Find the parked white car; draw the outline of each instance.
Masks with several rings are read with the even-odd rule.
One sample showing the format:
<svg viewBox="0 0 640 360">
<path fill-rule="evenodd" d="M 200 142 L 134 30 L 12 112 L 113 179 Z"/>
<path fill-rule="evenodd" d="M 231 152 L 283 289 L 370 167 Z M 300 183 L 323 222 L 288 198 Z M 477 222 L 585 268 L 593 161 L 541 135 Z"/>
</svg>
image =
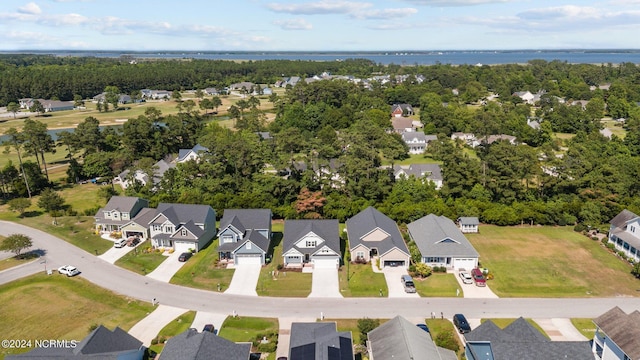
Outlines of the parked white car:
<svg viewBox="0 0 640 360">
<path fill-rule="evenodd" d="M 473 283 L 473 279 L 470 273 L 466 271 L 460 271 L 459 274 L 459 276 L 464 284 L 471 284 Z"/>
<path fill-rule="evenodd" d="M 75 267 L 71 265 L 66 265 L 59 268 L 58 271 L 61 274 L 68 275 L 66 276 L 71 277 L 79 274 L 80 273 L 78 269 Z"/>
<path fill-rule="evenodd" d="M 127 240 L 125 239 L 121 239 L 114 242 L 114 247 L 117 248 L 121 248 L 127 245 Z"/>
</svg>

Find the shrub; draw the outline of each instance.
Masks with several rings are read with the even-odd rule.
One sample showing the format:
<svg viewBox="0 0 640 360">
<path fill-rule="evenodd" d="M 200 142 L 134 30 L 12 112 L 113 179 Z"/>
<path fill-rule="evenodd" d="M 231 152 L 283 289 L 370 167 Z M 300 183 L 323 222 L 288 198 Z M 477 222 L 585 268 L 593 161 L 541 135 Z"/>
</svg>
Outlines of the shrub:
<svg viewBox="0 0 640 360">
<path fill-rule="evenodd" d="M 617 252 L 617 255 L 623 258 L 626 258 L 626 255 L 624 251 L 621 250 Z"/>
<path fill-rule="evenodd" d="M 606 246 L 609 250 L 613 250 L 615 249 L 615 245 L 612 243 L 607 243 Z"/>
<path fill-rule="evenodd" d="M 601 242 L 604 246 L 608 246 L 607 245 L 609 242 L 608 238 L 604 237 L 606 238 L 602 238 L 601 241 Z"/>
<path fill-rule="evenodd" d="M 574 226 L 574 231 L 577 232 L 582 232 L 586 230 L 587 229 L 585 225 L 579 223 Z"/>
<path fill-rule="evenodd" d="M 371 331 L 376 328 L 380 325 L 380 321 L 377 319 L 361 318 L 363 319 L 359 319 L 357 323 L 358 329 L 360 333 L 360 343 L 365 346 L 367 339 L 367 334 Z"/>
<path fill-rule="evenodd" d="M 277 270 L 282 270 L 284 267 L 284 265 L 282 264 L 278 264 L 277 266 Z"/>
<path fill-rule="evenodd" d="M 453 331 L 444 331 L 437 334 L 435 338 L 435 345 L 451 350 L 455 352 L 459 351 L 459 345 L 454 336 Z"/>
<path fill-rule="evenodd" d="M 89 333 L 95 330 L 98 326 L 96 323 L 94 323 L 90 325 L 89 328 Z"/>
<path fill-rule="evenodd" d="M 599 240 L 598 239 L 598 237 L 596 236 L 592 236 L 591 239 L 595 241 Z"/>
</svg>

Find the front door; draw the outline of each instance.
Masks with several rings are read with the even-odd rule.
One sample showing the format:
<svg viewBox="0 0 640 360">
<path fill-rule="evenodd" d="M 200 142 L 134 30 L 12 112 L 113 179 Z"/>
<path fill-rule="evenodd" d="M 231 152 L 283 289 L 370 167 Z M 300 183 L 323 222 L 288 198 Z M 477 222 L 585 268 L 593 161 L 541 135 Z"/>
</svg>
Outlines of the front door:
<svg viewBox="0 0 640 360">
<path fill-rule="evenodd" d="M 308 263 L 310 259 L 310 255 L 309 254 L 305 254 L 305 258 L 304 262 L 306 263 L 307 261 Z"/>
</svg>

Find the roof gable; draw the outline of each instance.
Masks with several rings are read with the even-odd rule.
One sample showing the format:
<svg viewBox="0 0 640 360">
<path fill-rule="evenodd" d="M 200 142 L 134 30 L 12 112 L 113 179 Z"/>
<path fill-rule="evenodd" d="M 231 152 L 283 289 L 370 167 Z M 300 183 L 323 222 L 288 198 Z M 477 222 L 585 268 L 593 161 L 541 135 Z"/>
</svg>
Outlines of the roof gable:
<svg viewBox="0 0 640 360">
<path fill-rule="evenodd" d="M 396 248 L 408 255 L 409 251 L 399 230 L 397 224 L 393 220 L 376 209 L 370 206 L 346 221 L 346 229 L 349 241 L 350 250 L 360 245 L 370 248 L 374 247 L 378 249 L 378 254 L 383 254 L 394 248 Z M 385 238 L 381 237 L 385 232 L 388 236 Z"/>
<path fill-rule="evenodd" d="M 623 351 L 632 359 L 640 359 L 640 311 L 637 310 L 627 315 L 623 310 L 616 306 L 594 320 L 594 323 Z"/>
<path fill-rule="evenodd" d="M 422 256 L 449 256 L 476 257 L 480 256 L 455 224 L 449 219 L 443 216 L 438 216 L 430 214 L 407 225 L 411 237 L 415 241 Z"/>
</svg>

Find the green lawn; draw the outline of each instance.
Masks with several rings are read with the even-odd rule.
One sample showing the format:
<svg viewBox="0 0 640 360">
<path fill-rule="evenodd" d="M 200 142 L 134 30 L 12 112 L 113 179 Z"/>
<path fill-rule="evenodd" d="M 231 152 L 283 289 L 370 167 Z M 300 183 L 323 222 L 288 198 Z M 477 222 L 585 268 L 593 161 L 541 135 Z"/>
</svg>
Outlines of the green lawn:
<svg viewBox="0 0 640 360">
<path fill-rule="evenodd" d="M 189 329 L 194 320 L 196 313 L 195 311 L 188 311 L 178 317 L 161 329 L 156 338 L 157 342 L 156 344 L 152 344 L 150 348 L 154 351 L 159 354 L 162 350 L 166 341 L 172 337 L 177 335 Z"/>
<path fill-rule="evenodd" d="M 143 243 L 143 244 L 132 251 L 129 252 L 115 262 L 116 265 L 142 275 L 145 275 L 151 272 L 158 267 L 161 263 L 167 259 L 167 256 L 162 255 L 162 253 L 151 248 Z"/>
<path fill-rule="evenodd" d="M 267 359 L 271 360 L 275 359 L 279 328 L 279 324 L 277 318 L 269 318 L 247 317 L 237 316 L 239 317 L 227 317 L 222 326 L 219 332 L 219 336 L 228 340 L 235 342 L 253 342 L 252 352 L 270 353 Z M 268 339 L 269 343 L 265 344 L 260 344 L 257 342 L 265 337 Z"/>
<path fill-rule="evenodd" d="M 492 318 L 491 321 L 501 329 L 505 328 L 516 320 L 515 318 Z M 548 334 L 532 319 L 527 318 L 525 320 L 542 334 L 546 337 L 549 338 Z M 490 319 L 483 319 L 485 318 L 481 319 L 481 324 Z"/>
<path fill-rule="evenodd" d="M 37 260 L 38 255 L 34 253 L 30 253 L 26 254 L 21 254 L 20 259 L 14 256 L 0 261 L 0 271 L 1 271 L 17 266 L 32 262 Z M 0 235 L 0 242 L 2 241 L 2 237 Z"/>
<path fill-rule="evenodd" d="M 394 161 L 394 165 L 400 165 L 421 164 L 426 164 L 435 163 L 439 164 L 442 162 L 433 159 L 429 154 L 409 154 L 409 158 L 399 161 Z M 382 165 L 391 165 L 391 161 L 386 159 L 382 160 Z"/>
<path fill-rule="evenodd" d="M 384 275 L 381 273 L 374 273 L 371 264 L 347 264 L 347 263 L 340 268 L 339 275 L 340 290 L 342 295 L 346 297 L 378 297 L 380 289 L 383 289 L 383 294 L 388 294 L 388 290 Z"/>
<path fill-rule="evenodd" d="M 571 321 L 575 328 L 585 337 L 590 340 L 594 338 L 596 327 L 592 319 L 586 318 L 572 318 Z"/>
<path fill-rule="evenodd" d="M 420 279 L 419 277 L 414 277 L 414 283 L 418 294 L 422 297 L 456 297 L 456 289 L 460 290 L 459 296 L 463 298 L 463 292 L 456 279 L 454 274 L 438 273 L 433 273 L 432 275 L 424 279 Z"/>
<path fill-rule="evenodd" d="M 286 297 L 306 297 L 311 293 L 312 277 L 311 273 L 306 273 L 291 271 L 277 271 L 277 265 L 283 263 L 282 252 L 282 224 L 278 223 L 273 225 L 273 238 L 272 242 L 273 250 L 272 262 L 262 267 L 256 290 L 259 296 Z"/>
<path fill-rule="evenodd" d="M 436 337 L 441 333 L 446 332 L 450 333 L 455 341 L 458 345 L 459 349 L 457 352 L 459 360 L 464 353 L 464 344 L 461 343 L 459 338 L 457 335 L 457 331 L 454 327 L 451 321 L 444 319 L 425 319 L 425 323 L 426 323 L 430 331 L 433 340 L 435 341 Z"/>
<path fill-rule="evenodd" d="M 174 284 L 203 289 L 208 290 L 217 290 L 220 283 L 220 291 L 224 291 L 228 288 L 234 273 L 233 269 L 220 268 L 217 266 L 218 258 L 218 254 L 216 250 L 218 246 L 218 240 L 216 240 L 197 253 L 190 259 L 183 266 L 174 276 L 170 282 Z"/>
<path fill-rule="evenodd" d="M 0 302 L 4 305 L 0 307 L 0 333 L 6 339 L 49 339 L 82 340 L 90 331 L 90 327 L 101 324 L 112 330 L 117 325 L 127 332 L 136 323 L 153 311 L 153 307 L 148 303 L 121 296 L 92 284 L 81 277 L 69 278 L 65 276 L 38 274 L 0 286 Z M 0 349 L 0 358 L 15 351 L 7 349 Z"/>
<path fill-rule="evenodd" d="M 631 268 L 629 264 L 610 254 L 600 243 L 573 231 L 571 227 L 530 226 L 518 227 L 503 227 L 482 225 L 479 234 L 467 234 L 468 238 L 479 253 L 482 266 L 488 268 L 495 278 L 488 282 L 492 290 L 500 297 L 595 297 L 639 296 L 640 282 L 630 274 Z"/>
</svg>

